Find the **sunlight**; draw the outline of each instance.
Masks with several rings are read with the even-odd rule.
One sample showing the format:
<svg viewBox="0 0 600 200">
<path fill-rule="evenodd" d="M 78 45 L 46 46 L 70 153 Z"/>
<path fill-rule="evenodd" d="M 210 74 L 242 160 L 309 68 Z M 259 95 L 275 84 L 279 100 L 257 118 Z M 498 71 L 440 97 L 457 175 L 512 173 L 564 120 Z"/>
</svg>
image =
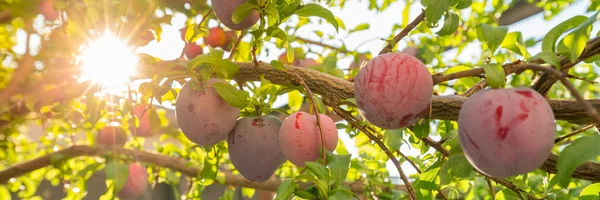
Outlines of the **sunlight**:
<svg viewBox="0 0 600 200">
<path fill-rule="evenodd" d="M 107 32 L 104 36 L 88 44 L 84 47 L 85 49 L 79 58 L 82 63 L 82 80 L 90 80 L 108 87 L 118 85 L 129 81 L 130 76 L 135 75 L 135 67 L 138 62 L 138 59 L 130 48 L 126 44 L 126 43 L 118 39 L 118 38 Z"/>
</svg>

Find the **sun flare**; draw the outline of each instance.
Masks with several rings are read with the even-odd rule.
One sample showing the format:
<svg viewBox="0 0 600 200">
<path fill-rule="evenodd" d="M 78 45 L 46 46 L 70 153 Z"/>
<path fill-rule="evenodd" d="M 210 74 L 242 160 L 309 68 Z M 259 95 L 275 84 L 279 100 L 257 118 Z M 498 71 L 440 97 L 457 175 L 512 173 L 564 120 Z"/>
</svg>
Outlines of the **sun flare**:
<svg viewBox="0 0 600 200">
<path fill-rule="evenodd" d="M 91 80 L 105 86 L 115 86 L 129 81 L 130 76 L 135 75 L 135 67 L 138 62 L 138 59 L 135 55 L 132 49 L 128 47 L 126 43 L 109 33 L 105 33 L 105 35 L 98 39 L 86 45 L 84 50 L 79 57 L 82 64 L 82 79 L 87 80 Z"/>
</svg>

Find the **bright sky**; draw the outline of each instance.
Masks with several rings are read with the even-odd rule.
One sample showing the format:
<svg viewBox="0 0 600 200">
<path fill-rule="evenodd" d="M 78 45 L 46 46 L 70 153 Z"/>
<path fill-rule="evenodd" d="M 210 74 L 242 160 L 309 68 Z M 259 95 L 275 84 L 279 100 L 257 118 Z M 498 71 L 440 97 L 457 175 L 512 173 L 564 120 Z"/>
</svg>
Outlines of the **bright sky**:
<svg viewBox="0 0 600 200">
<path fill-rule="evenodd" d="M 368 51 L 376 55 L 386 43 L 375 38 L 386 38 L 394 25 L 402 22 L 402 12 L 404 5 L 404 1 L 398 1 L 394 3 L 384 12 L 367 11 L 368 1 L 347 1 L 344 9 L 332 8 L 334 15 L 342 19 L 349 30 L 362 23 L 370 23 L 370 29 L 354 33 L 349 36 L 342 30 L 337 36 L 333 27 L 329 24 L 319 25 L 308 25 L 298 30 L 296 35 L 300 35 L 304 38 L 319 41 L 319 37 L 311 31 L 316 30 L 322 31 L 327 35 L 335 35 L 339 39 L 343 40 L 348 49 L 352 50 L 365 41 L 370 40 L 370 42 L 365 43 L 357 50 L 361 52 Z M 183 28 L 186 18 L 183 14 L 175 14 L 170 25 L 163 25 L 162 41 L 158 43 L 154 41 L 145 47 L 137 49 L 141 52 L 147 53 L 165 60 L 175 59 L 179 56 L 184 45 L 180 38 L 179 28 Z M 559 23 L 575 15 L 585 14 L 586 6 L 590 4 L 588 0 L 577 2 L 550 21 L 544 21 L 542 15 L 538 14 L 511 26 L 509 31 L 521 31 L 525 40 L 533 37 L 540 39 L 546 32 Z M 462 61 L 478 59 L 481 55 L 478 43 L 473 43 L 467 47 L 459 57 Z M 358 150 L 353 147 L 354 143 L 343 130 L 340 130 L 340 136 L 351 154 L 356 155 Z M 273 49 L 272 53 L 268 55 L 260 55 L 259 60 L 268 62 L 274 59 L 284 51 L 281 49 Z M 419 14 L 422 5 L 416 1 L 411 9 L 411 20 Z M 408 145 L 402 145 L 401 151 L 409 155 L 417 155 L 419 150 L 409 149 Z M 338 66 L 345 68 L 353 60 L 349 57 L 339 60 Z M 393 178 L 399 176 L 392 163 L 388 161 L 387 167 Z M 409 175 L 417 172 L 406 162 L 402 167 Z M 287 96 L 283 95 L 276 103 L 276 107 L 287 104 Z M 14 49 L 18 53 L 24 53 L 24 42 L 20 42 Z M 537 46 L 529 49 L 532 56 L 540 51 L 541 47 Z M 450 50 L 444 55 L 448 58 L 453 58 L 457 50 Z M 335 46 L 341 46 L 340 42 L 325 41 L 325 43 Z M 32 45 L 39 45 L 39 37 L 31 39 Z M 22 32 L 18 34 L 18 41 L 24 41 L 25 34 Z M 597 22 L 593 32 L 595 34 L 600 28 Z M 212 20 L 208 26 L 213 27 L 218 24 Z M 310 46 L 315 50 L 323 49 L 318 46 Z M 393 183 L 400 183 L 400 179 L 394 179 Z M 249 41 L 249 35 L 244 40 Z M 308 55 L 309 58 L 317 55 Z M 173 106 L 163 105 L 167 107 Z"/>
</svg>

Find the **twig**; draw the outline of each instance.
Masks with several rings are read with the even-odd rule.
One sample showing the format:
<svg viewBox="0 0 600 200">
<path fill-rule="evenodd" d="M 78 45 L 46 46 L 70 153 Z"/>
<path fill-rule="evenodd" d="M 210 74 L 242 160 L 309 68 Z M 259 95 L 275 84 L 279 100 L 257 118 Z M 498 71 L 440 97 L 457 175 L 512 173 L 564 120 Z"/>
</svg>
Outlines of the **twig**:
<svg viewBox="0 0 600 200">
<path fill-rule="evenodd" d="M 497 199 L 495 197 L 495 191 L 493 187 L 493 184 L 489 178 L 486 178 L 486 181 L 488 185 L 490 192 L 492 200 L 493 200 Z"/>
<path fill-rule="evenodd" d="M 239 35 L 235 43 L 230 52 L 229 58 L 227 58 L 231 61 L 233 61 L 233 57 L 237 48 L 243 37 L 245 33 L 245 30 L 242 30 Z"/>
<path fill-rule="evenodd" d="M 533 64 L 527 64 L 523 68 L 539 71 L 543 71 L 546 73 L 550 74 L 556 78 L 558 78 L 565 87 L 569 90 L 572 95 L 576 98 L 580 105 L 584 107 L 587 115 L 595 121 L 597 126 L 600 126 L 600 116 L 597 111 L 589 102 L 585 101 L 583 97 L 577 90 L 573 84 L 565 77 L 563 73 L 555 70 L 555 69 L 548 67 L 543 67 L 539 65 Z"/>
<path fill-rule="evenodd" d="M 408 161 L 410 165 L 411 164 L 413 167 L 419 174 L 423 172 L 418 168 L 418 167 L 414 161 L 410 159 L 404 154 L 399 150 L 395 151 L 401 156 L 406 159 L 407 163 Z"/>
<path fill-rule="evenodd" d="M 339 48 L 341 47 L 336 47 L 331 45 L 325 44 L 321 42 L 311 40 L 299 37 L 296 37 L 296 40 L 301 41 L 305 43 L 306 43 L 319 46 L 324 47 L 331 49 L 336 50 L 343 53 L 352 53 L 352 52 L 345 49 Z"/>
<path fill-rule="evenodd" d="M 462 96 L 469 97 L 475 93 L 485 88 L 487 84 L 487 80 L 485 79 L 482 80 L 466 91 L 462 94 L 460 95 Z"/>
<path fill-rule="evenodd" d="M 201 27 L 204 22 L 208 19 L 208 16 L 213 13 L 213 9 L 212 8 L 204 14 L 201 20 L 198 24 L 198 27 Z"/>
<path fill-rule="evenodd" d="M 354 118 L 345 111 L 338 107 L 333 107 L 335 113 L 336 113 L 362 132 L 368 137 L 380 146 L 380 147 L 387 155 L 396 167 L 406 187 L 409 194 L 410 198 L 414 200 L 417 199 L 413 188 L 412 187 L 410 182 L 405 174 L 402 169 L 399 162 L 390 150 L 383 144 L 379 138 L 378 138 L 365 128 L 359 124 Z"/>
<path fill-rule="evenodd" d="M 597 84 L 598 82 L 586 79 L 582 77 L 578 77 L 567 73 L 566 76 L 567 78 L 571 78 L 579 80 L 592 84 Z"/>
<path fill-rule="evenodd" d="M 396 43 L 397 43 L 403 38 L 420 23 L 425 19 L 425 12 L 424 9 L 421 13 L 398 34 L 394 37 L 395 44 Z M 391 52 L 393 48 L 392 44 L 390 44 L 388 43 L 379 53 L 379 55 Z"/>
<path fill-rule="evenodd" d="M 326 166 L 326 151 L 327 153 L 325 136 L 323 130 L 320 118 L 320 113 L 319 113 L 312 93 L 310 89 L 299 75 L 295 74 L 292 74 L 297 78 L 299 83 L 303 86 L 306 91 L 309 100 L 311 105 L 314 110 L 314 115 L 315 115 L 318 128 L 319 128 L 322 145 L 322 164 Z"/>
<path fill-rule="evenodd" d="M 555 144 L 558 143 L 563 140 L 579 133 L 584 132 L 589 129 L 595 126 L 593 125 L 595 124 L 590 124 L 588 125 L 583 127 L 573 132 L 558 138 L 554 141 Z"/>
</svg>

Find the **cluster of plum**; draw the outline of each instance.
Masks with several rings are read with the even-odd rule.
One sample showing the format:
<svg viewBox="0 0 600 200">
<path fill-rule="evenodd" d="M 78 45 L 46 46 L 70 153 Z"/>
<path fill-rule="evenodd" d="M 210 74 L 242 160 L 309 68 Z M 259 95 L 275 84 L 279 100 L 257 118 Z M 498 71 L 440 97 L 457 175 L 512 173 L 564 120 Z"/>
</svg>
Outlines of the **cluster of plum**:
<svg viewBox="0 0 600 200">
<path fill-rule="evenodd" d="M 530 172 L 541 166 L 551 153 L 555 136 L 555 125 L 553 111 L 544 97 L 531 88 L 520 87 L 516 88 L 496 88 L 479 91 L 465 101 L 460 111 L 458 122 L 460 144 L 467 159 L 475 168 L 488 175 L 498 177 L 507 177 Z M 362 116 L 372 124 L 385 129 L 396 129 L 405 128 L 413 125 L 428 112 L 432 98 L 433 86 L 432 76 L 425 65 L 415 57 L 405 53 L 389 53 L 378 56 L 367 62 L 366 66 L 360 69 L 354 81 L 354 89 L 356 102 Z"/>
<path fill-rule="evenodd" d="M 213 27 L 215 28 L 210 28 L 208 33 L 203 39 L 204 43 L 209 46 L 213 48 L 219 47 L 226 51 L 230 51 L 232 48 L 237 38 L 237 37 L 234 31 L 226 31 L 220 27 Z M 202 47 L 194 42 L 191 42 L 186 44 L 185 50 L 185 54 L 188 59 L 191 59 L 203 53 Z M 181 34 L 181 38 L 185 41 L 186 36 L 187 28 L 180 29 Z"/>
<path fill-rule="evenodd" d="M 224 81 L 220 79 L 211 79 L 201 83 L 189 82 L 184 85 L 177 97 L 176 104 L 176 113 L 177 121 L 184 135 L 191 141 L 201 146 L 210 146 L 227 139 L 230 159 L 232 163 L 242 176 L 249 180 L 257 182 L 263 182 L 269 179 L 275 171 L 287 160 L 298 166 L 303 167 L 306 161 L 316 161 L 319 157 L 319 150 L 322 145 L 319 126 L 317 124 L 315 116 L 304 112 L 295 112 L 282 121 L 277 117 L 270 115 L 255 117 L 243 117 L 238 119 L 240 109 L 231 106 L 223 100 L 211 85 Z M 326 149 L 334 152 L 338 141 L 337 129 L 333 120 L 327 116 L 320 114 L 320 122 L 326 141 Z"/>
</svg>

